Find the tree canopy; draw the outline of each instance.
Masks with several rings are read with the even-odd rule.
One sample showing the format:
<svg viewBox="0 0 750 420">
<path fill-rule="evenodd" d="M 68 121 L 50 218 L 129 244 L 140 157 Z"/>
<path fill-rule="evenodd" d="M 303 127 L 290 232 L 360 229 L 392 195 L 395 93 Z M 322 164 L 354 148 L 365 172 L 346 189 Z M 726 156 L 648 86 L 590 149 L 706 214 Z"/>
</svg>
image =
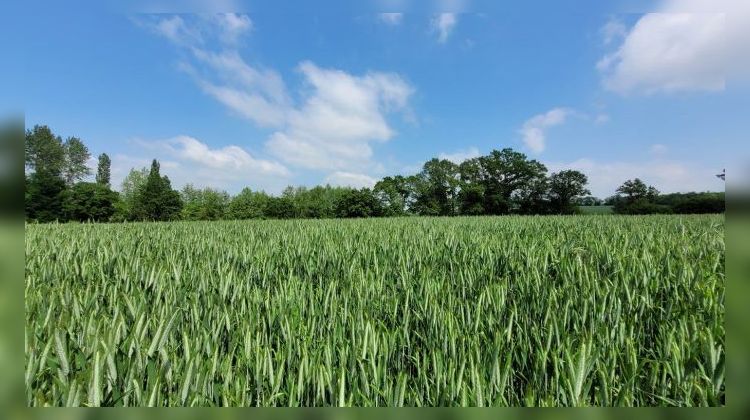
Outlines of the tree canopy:
<svg viewBox="0 0 750 420">
<path fill-rule="evenodd" d="M 376 182 L 372 189 L 329 186 L 287 187 L 278 197 L 246 188 L 233 197 L 223 190 L 186 184 L 180 193 L 173 189 L 169 177 L 161 174 L 159 161 L 153 159 L 150 168 L 131 169 L 120 185 L 120 194 L 111 190 L 111 158 L 105 153 L 99 154 L 95 182 L 83 182 L 90 174 L 88 149 L 78 137 L 69 137 L 64 141 L 46 126 L 37 125 L 26 131 L 25 150 L 26 180 L 25 205 L 27 219 L 42 222 L 74 220 L 89 221 L 143 221 L 278 218 L 337 218 L 422 215 L 433 216 L 527 214 L 577 214 L 580 205 L 600 205 L 603 201 L 589 195 L 587 175 L 577 170 L 563 170 L 549 174 L 544 164 L 508 147 L 458 163 L 436 158 L 428 160 L 417 174 L 387 176 Z M 657 189 L 637 178 L 625 181 L 605 203 L 614 207 L 614 211 L 623 214 L 724 212 L 724 193 L 660 194 Z"/>
</svg>

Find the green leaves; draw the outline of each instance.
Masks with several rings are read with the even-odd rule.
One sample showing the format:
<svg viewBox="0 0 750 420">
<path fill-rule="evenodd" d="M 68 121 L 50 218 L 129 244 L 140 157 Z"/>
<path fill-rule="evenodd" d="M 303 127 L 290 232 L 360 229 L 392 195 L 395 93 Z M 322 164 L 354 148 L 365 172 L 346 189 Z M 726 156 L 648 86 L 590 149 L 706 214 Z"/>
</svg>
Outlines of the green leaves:
<svg viewBox="0 0 750 420">
<path fill-rule="evenodd" d="M 725 404 L 724 260 L 723 218 L 715 216 L 661 216 L 534 217 L 418 218 L 350 220 L 139 223 L 87 225 L 29 225 L 26 229 L 26 403 L 30 406 L 220 406 L 455 406 L 460 405 L 533 406 L 669 405 L 700 406 Z"/>
</svg>

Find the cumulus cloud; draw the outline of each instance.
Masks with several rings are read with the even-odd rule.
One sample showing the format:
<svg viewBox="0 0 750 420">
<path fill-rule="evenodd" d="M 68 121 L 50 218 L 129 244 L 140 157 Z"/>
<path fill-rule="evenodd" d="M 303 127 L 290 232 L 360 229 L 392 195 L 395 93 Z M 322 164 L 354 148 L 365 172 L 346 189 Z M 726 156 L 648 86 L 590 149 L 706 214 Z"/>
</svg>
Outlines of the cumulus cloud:
<svg viewBox="0 0 750 420">
<path fill-rule="evenodd" d="M 603 198 L 615 194 L 615 190 L 624 182 L 629 179 L 639 178 L 648 184 L 654 186 L 662 192 L 718 191 L 724 188 L 723 182 L 716 178 L 717 169 L 708 168 L 695 164 L 658 159 L 642 162 L 611 161 L 607 162 L 583 158 L 570 162 L 560 163 L 562 162 L 545 163 L 551 172 L 569 169 L 579 170 L 588 176 L 590 189 L 593 195 Z"/>
<path fill-rule="evenodd" d="M 254 158 L 249 153 L 239 146 L 232 145 L 217 149 L 211 149 L 207 145 L 192 137 L 182 135 L 166 141 L 176 157 L 193 162 L 205 167 L 210 168 L 243 172 L 273 176 L 288 176 L 289 172 L 284 166 L 276 162 Z"/>
<path fill-rule="evenodd" d="M 292 110 L 285 129 L 273 134 L 267 144 L 269 151 L 284 161 L 311 169 L 338 169 L 355 168 L 367 163 L 373 153 L 369 142 L 389 140 L 395 133 L 385 119 L 386 113 L 405 109 L 413 89 L 397 74 L 374 72 L 361 76 L 354 76 L 339 70 L 321 68 L 310 62 L 303 62 L 299 68 L 309 87 L 311 93 L 300 108 Z"/>
<path fill-rule="evenodd" d="M 398 112 L 407 117 L 411 114 L 407 103 L 414 90 L 403 78 L 394 73 L 372 71 L 359 76 L 335 69 L 322 68 L 309 61 L 304 61 L 297 67 L 304 80 L 304 86 L 297 95 L 291 95 L 282 77 L 276 71 L 249 64 L 234 48 L 222 48 L 219 52 L 200 45 L 186 47 L 190 60 L 182 63 L 181 68 L 193 77 L 200 88 L 235 114 L 251 121 L 257 125 L 275 129 L 266 142 L 266 149 L 280 160 L 292 165 L 310 169 L 331 170 L 354 170 L 371 164 L 372 150 L 371 143 L 386 141 L 394 136 L 395 132 L 386 119 L 388 114 Z M 240 27 L 248 31 L 247 25 L 236 22 L 221 27 Z"/>
<path fill-rule="evenodd" d="M 397 25 L 401 23 L 403 19 L 403 13 L 390 12 L 386 13 L 378 13 L 378 19 L 382 22 L 389 25 Z"/>
<path fill-rule="evenodd" d="M 453 30 L 457 22 L 457 18 L 455 13 L 447 13 L 441 13 L 436 16 L 432 19 L 431 25 L 434 31 L 438 32 L 438 43 L 445 43 Z"/>
<path fill-rule="evenodd" d="M 534 153 L 540 153 L 546 149 L 546 130 L 551 127 L 558 125 L 563 124 L 573 111 L 566 108 L 554 108 L 545 113 L 536 115 L 527 120 L 519 131 L 527 148 Z"/>
<path fill-rule="evenodd" d="M 279 192 L 291 175 L 289 170 L 281 163 L 255 157 L 243 148 L 235 145 L 213 148 L 191 136 L 181 135 L 168 139 L 149 141 L 136 139 L 137 144 L 160 162 L 163 174 L 168 175 L 173 182 L 173 186 L 178 188 L 189 182 L 201 187 L 206 186 L 236 191 L 247 185 L 263 188 L 273 192 Z M 112 176 L 113 186 L 118 187 L 131 168 L 150 167 L 151 159 L 120 154 L 112 157 Z"/>
<path fill-rule="evenodd" d="M 325 183 L 335 186 L 343 186 L 357 188 L 361 188 L 365 187 L 370 188 L 374 186 L 377 180 L 367 175 L 363 174 L 340 171 L 336 171 L 325 178 Z"/>
<path fill-rule="evenodd" d="M 464 150 L 460 150 L 453 153 L 439 153 L 439 159 L 443 159 L 448 160 L 454 163 L 459 164 L 466 160 L 474 158 L 480 156 L 479 149 L 475 147 L 471 147 Z"/>
<path fill-rule="evenodd" d="M 700 0 L 674 1 L 668 0 L 663 2 L 654 12 L 645 14 L 626 32 L 618 46 L 599 60 L 597 66 L 603 77 L 603 84 L 606 89 L 622 94 L 640 93 L 647 94 L 696 91 L 716 92 L 725 90 L 727 78 L 746 80 L 750 77 L 750 38 L 746 29 L 750 24 L 750 2 L 742 0 L 727 0 L 712 2 Z M 602 30 L 605 42 L 619 33 L 619 28 L 609 23 Z"/>
</svg>

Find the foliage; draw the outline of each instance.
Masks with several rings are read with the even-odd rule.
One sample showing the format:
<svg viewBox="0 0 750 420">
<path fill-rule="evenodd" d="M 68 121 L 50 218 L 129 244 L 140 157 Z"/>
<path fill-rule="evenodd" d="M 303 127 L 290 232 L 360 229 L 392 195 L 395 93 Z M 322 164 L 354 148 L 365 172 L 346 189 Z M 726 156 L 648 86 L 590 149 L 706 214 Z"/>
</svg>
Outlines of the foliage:
<svg viewBox="0 0 750 420">
<path fill-rule="evenodd" d="M 573 200 L 573 204 L 580 206 L 601 206 L 605 205 L 603 200 L 593 196 L 586 196 L 584 197 L 579 197 Z"/>
<path fill-rule="evenodd" d="M 530 160 L 522 153 L 506 148 L 499 151 L 494 149 L 489 155 L 476 158 L 479 166 L 479 181 L 484 190 L 484 214 L 509 214 L 514 208 L 512 197 L 530 185 L 537 185 L 543 181 L 546 175 L 547 167 L 535 160 Z"/>
<path fill-rule="evenodd" d="M 81 180 L 90 174 L 90 170 L 87 164 L 90 154 L 87 147 L 79 138 L 73 137 L 69 137 L 63 145 L 65 153 L 65 161 L 63 175 L 67 185 L 71 186 L 76 182 Z"/>
<path fill-rule="evenodd" d="M 25 212 L 27 219 L 34 220 L 40 222 L 65 221 L 62 202 L 66 186 L 64 180 L 58 175 L 38 167 L 38 169 L 27 177 L 25 196 Z"/>
<path fill-rule="evenodd" d="M 621 214 L 650 214 L 667 213 L 690 214 L 723 213 L 725 209 L 725 193 L 706 192 L 702 193 L 676 193 L 660 195 L 654 187 L 647 186 L 638 179 L 626 181 L 617 191 L 618 195 L 608 198 L 606 202 L 614 206 L 614 212 Z"/>
<path fill-rule="evenodd" d="M 168 177 L 160 175 L 160 164 L 153 159 L 150 171 L 145 183 L 136 193 L 134 206 L 132 210 L 134 220 L 162 221 L 178 219 L 182 208 L 182 202 L 179 193 L 171 188 L 171 183 Z"/>
<path fill-rule="evenodd" d="M 228 218 L 240 220 L 243 219 L 257 219 L 264 218 L 268 212 L 267 208 L 270 200 L 270 196 L 263 192 L 255 192 L 248 188 L 244 188 L 240 193 L 231 200 L 228 210 Z"/>
<path fill-rule="evenodd" d="M 104 185 L 98 183 L 80 182 L 65 191 L 63 201 L 63 210 L 66 220 L 108 222 L 115 212 L 115 204 L 118 200 L 118 194 L 114 192 Z"/>
<path fill-rule="evenodd" d="M 46 126 L 35 125 L 32 130 L 27 130 L 25 137 L 25 157 L 26 167 L 35 172 L 44 172 L 53 176 L 61 176 L 65 165 L 66 156 L 61 137 L 54 135 L 50 129 Z"/>
<path fill-rule="evenodd" d="M 458 211 L 458 205 L 457 201 L 459 189 L 459 180 L 458 167 L 453 162 L 434 158 L 425 163 L 421 172 L 413 179 L 416 198 L 413 207 L 416 214 L 434 216 L 449 216 L 456 215 Z"/>
<path fill-rule="evenodd" d="M 654 203 L 659 194 L 658 190 L 652 186 L 647 186 L 641 179 L 637 179 L 625 181 L 616 191 L 617 195 L 613 200 L 614 212 L 620 214 L 639 214 L 670 213 L 669 207 Z"/>
<path fill-rule="evenodd" d="M 117 213 L 122 213 L 123 218 L 126 220 L 134 220 L 134 209 L 136 208 L 137 204 L 138 195 L 145 185 L 149 175 L 149 171 L 146 167 L 138 169 L 133 168 L 123 180 L 121 186 L 121 191 L 122 209 Z"/>
<path fill-rule="evenodd" d="M 27 405 L 226 406 L 443 406 L 466 405 L 521 406 L 712 406 L 725 404 L 725 253 L 723 216 L 480 217 L 294 221 L 175 222 L 161 224 L 27 225 L 25 247 L 25 393 Z"/>
<path fill-rule="evenodd" d="M 288 186 L 278 198 L 248 189 L 231 198 L 227 192 L 208 188 L 198 189 L 189 184 L 179 193 L 173 190 L 168 177 L 160 175 L 158 162 L 154 161 L 151 169 L 132 169 L 122 182 L 120 196 L 113 199 L 103 198 L 103 214 L 111 214 L 109 221 L 164 220 L 275 219 L 397 216 L 411 215 L 434 216 L 522 214 L 572 214 L 580 212 L 580 207 L 601 205 L 601 200 L 588 196 L 587 176 L 579 171 L 563 170 L 547 176 L 547 168 L 541 163 L 507 147 L 457 164 L 443 159 L 429 159 L 417 175 L 386 177 L 376 183 L 372 190 L 330 186 L 300 187 Z M 47 127 L 38 125 L 26 132 L 26 165 L 27 173 L 25 203 L 27 220 L 44 221 L 65 221 L 69 216 L 74 220 L 106 220 L 99 217 L 85 218 L 95 212 L 91 209 L 83 210 L 100 198 L 78 197 L 80 191 L 93 188 L 86 185 L 72 191 L 80 180 L 88 174 L 89 151 L 80 139 L 71 136 L 64 142 Z M 724 196 L 713 193 L 663 194 L 639 179 L 627 180 L 605 203 L 621 214 L 678 213 L 714 213 L 725 211 Z M 96 182 L 108 188 L 111 180 L 111 161 L 107 153 L 99 155 Z M 74 197 L 67 207 L 61 202 L 66 197 Z M 101 190 L 104 197 L 116 197 Z"/>
<path fill-rule="evenodd" d="M 578 207 L 579 211 L 583 214 L 598 214 L 596 215 L 603 214 L 607 215 L 609 214 L 613 214 L 613 210 L 612 206 L 604 205 L 584 205 Z"/>
<path fill-rule="evenodd" d="M 96 182 L 109 188 L 111 184 L 111 160 L 109 156 L 105 153 L 98 156 L 98 162 L 96 178 Z"/>
<path fill-rule="evenodd" d="M 677 193 L 661 195 L 654 200 L 657 204 L 670 206 L 672 213 L 683 214 L 724 213 L 726 208 L 725 193 L 707 192 L 702 193 Z"/>
<path fill-rule="evenodd" d="M 373 192 L 383 209 L 384 215 L 389 216 L 402 216 L 408 214 L 413 204 L 414 198 L 413 181 L 409 178 L 399 175 L 392 177 L 388 176 L 377 182 L 373 189 Z"/>
<path fill-rule="evenodd" d="M 225 192 L 209 188 L 197 189 L 188 183 L 183 189 L 181 193 L 181 197 L 183 204 L 181 215 L 182 220 L 217 220 L 226 218 L 230 201 L 229 195 Z"/>
<path fill-rule="evenodd" d="M 573 202 L 578 198 L 590 194 L 589 190 L 585 188 L 588 182 L 587 176 L 579 171 L 571 170 L 564 170 L 550 175 L 549 184 L 550 208 L 553 213 L 562 214 L 571 214 L 576 212 L 576 206 Z"/>
<path fill-rule="evenodd" d="M 383 211 L 378 200 L 370 189 L 364 188 L 359 190 L 353 189 L 345 190 L 342 195 L 336 203 L 336 217 L 345 218 L 355 218 L 376 217 L 381 216 Z"/>
</svg>

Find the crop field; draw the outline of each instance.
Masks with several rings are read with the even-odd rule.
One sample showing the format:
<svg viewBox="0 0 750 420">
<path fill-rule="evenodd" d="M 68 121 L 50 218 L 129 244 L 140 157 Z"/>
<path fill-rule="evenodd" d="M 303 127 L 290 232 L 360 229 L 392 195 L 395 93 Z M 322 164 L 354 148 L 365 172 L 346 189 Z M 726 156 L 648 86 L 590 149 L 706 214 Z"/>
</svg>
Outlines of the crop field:
<svg viewBox="0 0 750 420">
<path fill-rule="evenodd" d="M 27 225 L 25 276 L 25 385 L 27 406 L 587 406 L 712 406 L 725 404 L 725 273 L 724 216 L 602 216 L 403 218 L 392 219 Z"/>
</svg>

